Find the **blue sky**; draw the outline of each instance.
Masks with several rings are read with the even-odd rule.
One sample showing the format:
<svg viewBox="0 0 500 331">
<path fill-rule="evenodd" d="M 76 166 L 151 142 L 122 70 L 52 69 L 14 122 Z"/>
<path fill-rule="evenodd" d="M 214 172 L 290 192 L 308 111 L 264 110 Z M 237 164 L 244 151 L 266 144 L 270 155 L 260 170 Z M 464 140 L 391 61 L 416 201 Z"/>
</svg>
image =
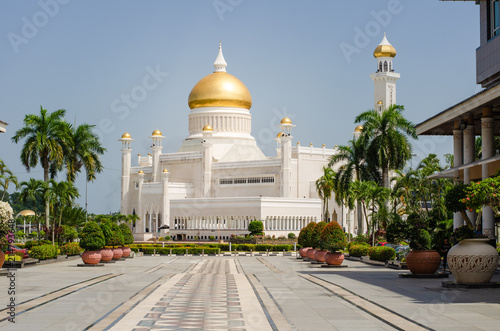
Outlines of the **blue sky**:
<svg viewBox="0 0 500 331">
<path fill-rule="evenodd" d="M 252 95 L 252 132 L 262 150 L 270 157 L 274 152 L 277 121 L 287 114 L 295 122 L 294 140 L 306 144 L 333 146 L 345 144 L 352 136 L 355 115 L 373 107 L 373 83 L 368 75 L 377 69 L 372 53 L 385 33 L 398 53 L 394 61 L 395 71 L 402 75 L 397 85 L 397 103 L 405 105 L 407 118 L 416 124 L 479 91 L 479 86 L 475 84 L 475 50 L 479 45 L 479 7 L 472 2 L 373 0 L 345 1 L 266 1 L 260 0 L 126 1 L 122 0 L 96 1 L 43 0 L 37 1 L 1 1 L 0 9 L 0 87 L 3 92 L 0 101 L 0 119 L 9 123 L 8 132 L 0 136 L 0 156 L 22 181 L 31 177 L 42 179 L 43 173 L 40 165 L 28 174 L 18 159 L 22 145 L 12 143 L 10 139 L 19 128 L 26 113 L 39 113 L 40 105 L 49 110 L 66 109 L 68 122 L 95 124 L 107 152 L 103 157 L 105 169 L 89 187 L 89 211 L 99 213 L 119 211 L 120 198 L 120 144 L 117 140 L 126 130 L 134 137 L 133 155 L 149 153 L 151 131 L 159 128 L 165 136 L 164 152 L 176 152 L 188 132 L 188 94 L 197 81 L 213 71 L 213 63 L 221 39 L 228 70 L 246 85 Z M 414 146 L 416 157 L 413 164 L 432 151 L 440 155 L 451 151 L 451 138 L 423 137 Z M 83 197 L 85 192 L 84 180 L 82 176 L 76 183 Z M 125 101 L 134 92 L 136 100 Z"/>
</svg>

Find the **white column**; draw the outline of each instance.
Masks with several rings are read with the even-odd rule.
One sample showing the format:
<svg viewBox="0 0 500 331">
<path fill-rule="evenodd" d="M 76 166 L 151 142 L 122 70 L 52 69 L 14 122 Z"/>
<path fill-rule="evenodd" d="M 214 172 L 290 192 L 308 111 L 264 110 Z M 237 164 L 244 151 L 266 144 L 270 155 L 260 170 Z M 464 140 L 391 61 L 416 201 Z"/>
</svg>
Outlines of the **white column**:
<svg viewBox="0 0 500 331">
<path fill-rule="evenodd" d="M 464 165 L 475 161 L 475 129 L 473 124 L 469 124 L 463 132 L 463 137 L 464 149 L 463 153 Z M 471 184 L 470 173 L 470 168 L 466 168 L 464 171 L 464 178 L 463 182 L 466 184 Z M 475 212 L 466 211 L 469 218 L 474 225 L 475 222 Z"/>
<path fill-rule="evenodd" d="M 456 128 L 453 132 L 453 139 L 454 161 L 454 168 L 463 164 L 463 135 L 462 130 Z M 461 216 L 460 212 L 455 212 L 453 215 L 453 219 L 454 229 L 464 225 L 464 221 L 462 216 Z M 358 231 L 359 233 L 359 228 Z"/>
<path fill-rule="evenodd" d="M 481 119 L 482 152 L 482 160 L 492 157 L 494 153 L 494 137 L 493 133 L 494 125 L 494 120 L 491 116 L 490 118 L 492 110 L 491 107 L 486 107 L 483 110 L 483 116 Z M 494 238 L 495 234 L 494 211 L 489 207 L 483 207 L 482 219 L 483 223 L 482 226 L 482 233 L 486 235 L 490 238 Z M 485 179 L 489 177 L 489 164 L 482 164 L 482 179 Z"/>
</svg>

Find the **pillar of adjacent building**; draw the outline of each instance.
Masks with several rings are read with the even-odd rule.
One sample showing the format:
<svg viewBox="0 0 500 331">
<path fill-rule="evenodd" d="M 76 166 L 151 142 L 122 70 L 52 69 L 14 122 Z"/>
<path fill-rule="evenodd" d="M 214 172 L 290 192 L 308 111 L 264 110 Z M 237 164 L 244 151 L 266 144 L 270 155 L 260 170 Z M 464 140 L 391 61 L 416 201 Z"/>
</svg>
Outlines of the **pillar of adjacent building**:
<svg viewBox="0 0 500 331">
<path fill-rule="evenodd" d="M 167 169 L 164 169 L 162 173 L 162 205 L 163 225 L 167 225 L 170 226 L 170 209 L 168 189 L 169 179 L 169 174 Z"/>
<path fill-rule="evenodd" d="M 475 129 L 473 124 L 469 124 L 463 132 L 463 146 L 464 144 L 463 157 L 464 163 L 465 165 L 471 163 L 475 161 Z M 464 184 L 471 184 L 470 173 L 471 168 L 465 168 L 464 173 L 463 180 Z M 472 223 L 475 224 L 475 211 L 466 211 L 467 214 Z"/>
<path fill-rule="evenodd" d="M 483 116 L 481 119 L 482 152 L 482 160 L 492 157 L 494 153 L 494 137 L 493 133 L 494 125 L 494 120 L 492 116 L 492 107 L 483 107 Z M 482 233 L 490 238 L 495 238 L 494 219 L 494 214 L 493 210 L 489 207 L 485 206 L 482 213 Z M 489 177 L 489 164 L 482 164 L 482 179 L 485 179 Z"/>
<path fill-rule="evenodd" d="M 203 146 L 203 180 L 202 187 L 203 197 L 208 198 L 210 197 L 211 188 L 212 172 L 212 165 L 213 151 L 211 139 L 212 138 L 213 130 L 208 124 L 203 129 L 203 138 L 202 142 Z"/>
<path fill-rule="evenodd" d="M 291 178 L 292 174 L 291 159 L 291 143 L 292 139 L 291 130 L 294 125 L 292 125 L 292 121 L 287 117 L 286 117 L 281 120 L 279 127 L 281 128 L 282 134 L 280 138 L 281 146 L 281 152 L 280 159 L 281 157 L 280 186 L 280 197 L 288 198 L 291 197 Z"/>
<path fill-rule="evenodd" d="M 130 188 L 130 180 L 131 158 L 131 151 L 132 153 L 131 144 L 132 140 L 130 134 L 126 133 L 118 140 L 122 142 L 122 146 L 121 150 L 122 154 L 122 164 L 121 187 L 121 202 L 120 213 L 124 215 L 129 214 L 127 199 Z"/>
<path fill-rule="evenodd" d="M 144 174 L 142 170 L 138 173 L 139 179 L 138 187 L 137 202 L 137 214 L 139 217 L 139 225 L 142 225 L 142 232 L 145 232 L 145 228 L 146 222 L 142 204 L 142 191 L 144 180 Z"/>
<path fill-rule="evenodd" d="M 463 164 L 463 134 L 462 130 L 458 128 L 453 130 L 453 139 L 454 161 L 454 167 L 457 167 Z M 462 216 L 460 212 L 455 212 L 453 216 L 453 224 L 455 229 L 465 224 Z"/>
<path fill-rule="evenodd" d="M 162 140 L 164 137 L 160 131 L 159 130 L 155 130 L 150 138 L 152 139 L 152 147 L 151 145 L 152 151 L 152 182 L 159 182 L 160 180 L 161 173 L 162 169 L 160 169 L 160 157 L 162 149 L 163 149 L 162 144 Z"/>
</svg>

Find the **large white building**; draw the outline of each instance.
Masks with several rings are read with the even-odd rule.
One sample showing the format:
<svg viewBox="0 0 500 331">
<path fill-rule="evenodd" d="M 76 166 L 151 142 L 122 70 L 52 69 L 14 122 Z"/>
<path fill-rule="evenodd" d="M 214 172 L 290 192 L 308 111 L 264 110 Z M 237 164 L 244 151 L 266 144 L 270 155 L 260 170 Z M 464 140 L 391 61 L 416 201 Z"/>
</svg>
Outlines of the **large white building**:
<svg viewBox="0 0 500 331">
<path fill-rule="evenodd" d="M 304 146 L 293 142 L 292 130 L 294 126 L 289 118 L 285 117 L 277 128 L 277 153 L 273 156 L 264 156 L 251 133 L 251 114 L 252 98 L 246 86 L 237 78 L 227 73 L 225 60 L 220 46 L 214 65 L 214 72 L 201 79 L 193 88 L 188 98 L 189 112 L 189 133 L 176 153 L 162 153 L 164 135 L 158 130 L 153 131 L 151 152 L 145 156 L 137 155 L 137 166 L 132 166 L 132 136 L 125 132 L 122 137 L 122 171 L 121 214 L 138 214 L 139 220 L 133 229 L 135 240 L 147 240 L 167 226 L 171 235 L 177 239 L 207 239 L 211 236 L 227 240 L 232 234 L 239 235 L 246 234 L 249 222 L 253 220 L 263 220 L 265 235 L 285 236 L 291 232 L 297 234 L 307 223 L 320 221 L 322 217 L 322 203 L 315 188 L 315 182 L 323 173 L 323 169 L 337 150 L 324 147 Z M 395 81 L 400 76 L 392 71 L 393 53 L 381 52 L 380 56 L 374 53 L 380 63 L 380 70 L 370 76 L 375 80 L 376 108 L 395 103 Z M 330 219 L 337 220 L 348 231 L 354 234 L 355 228 L 352 215 L 338 206 L 332 199 L 329 204 Z M 387 48 L 386 43 L 393 49 L 385 38 L 379 47 Z"/>
</svg>

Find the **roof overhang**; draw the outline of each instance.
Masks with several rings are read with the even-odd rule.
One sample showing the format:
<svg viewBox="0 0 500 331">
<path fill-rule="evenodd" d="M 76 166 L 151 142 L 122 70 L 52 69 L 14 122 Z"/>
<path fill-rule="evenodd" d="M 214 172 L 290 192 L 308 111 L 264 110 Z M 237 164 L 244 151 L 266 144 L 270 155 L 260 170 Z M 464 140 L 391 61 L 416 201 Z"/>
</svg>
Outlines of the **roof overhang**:
<svg viewBox="0 0 500 331">
<path fill-rule="evenodd" d="M 6 131 L 6 126 L 9 124 L 5 122 L 0 120 L 0 133 L 5 133 Z"/>
<path fill-rule="evenodd" d="M 469 169 L 470 177 L 471 180 L 482 180 L 482 166 L 486 164 L 488 167 L 488 175 L 490 176 L 495 175 L 497 170 L 500 169 L 500 155 L 497 155 L 486 159 L 480 160 L 463 165 L 448 169 L 438 173 L 429 176 L 426 178 L 451 178 L 463 180 L 464 176 L 463 173 L 465 169 Z"/>
<path fill-rule="evenodd" d="M 500 134 L 500 84 L 499 84 L 484 90 L 466 99 L 447 109 L 416 125 L 417 135 L 453 135 L 453 130 L 458 129 L 457 124 L 464 123 L 471 123 L 473 121 L 477 136 L 481 134 L 481 120 L 483 107 L 493 107 L 494 129 L 494 135 Z"/>
</svg>

